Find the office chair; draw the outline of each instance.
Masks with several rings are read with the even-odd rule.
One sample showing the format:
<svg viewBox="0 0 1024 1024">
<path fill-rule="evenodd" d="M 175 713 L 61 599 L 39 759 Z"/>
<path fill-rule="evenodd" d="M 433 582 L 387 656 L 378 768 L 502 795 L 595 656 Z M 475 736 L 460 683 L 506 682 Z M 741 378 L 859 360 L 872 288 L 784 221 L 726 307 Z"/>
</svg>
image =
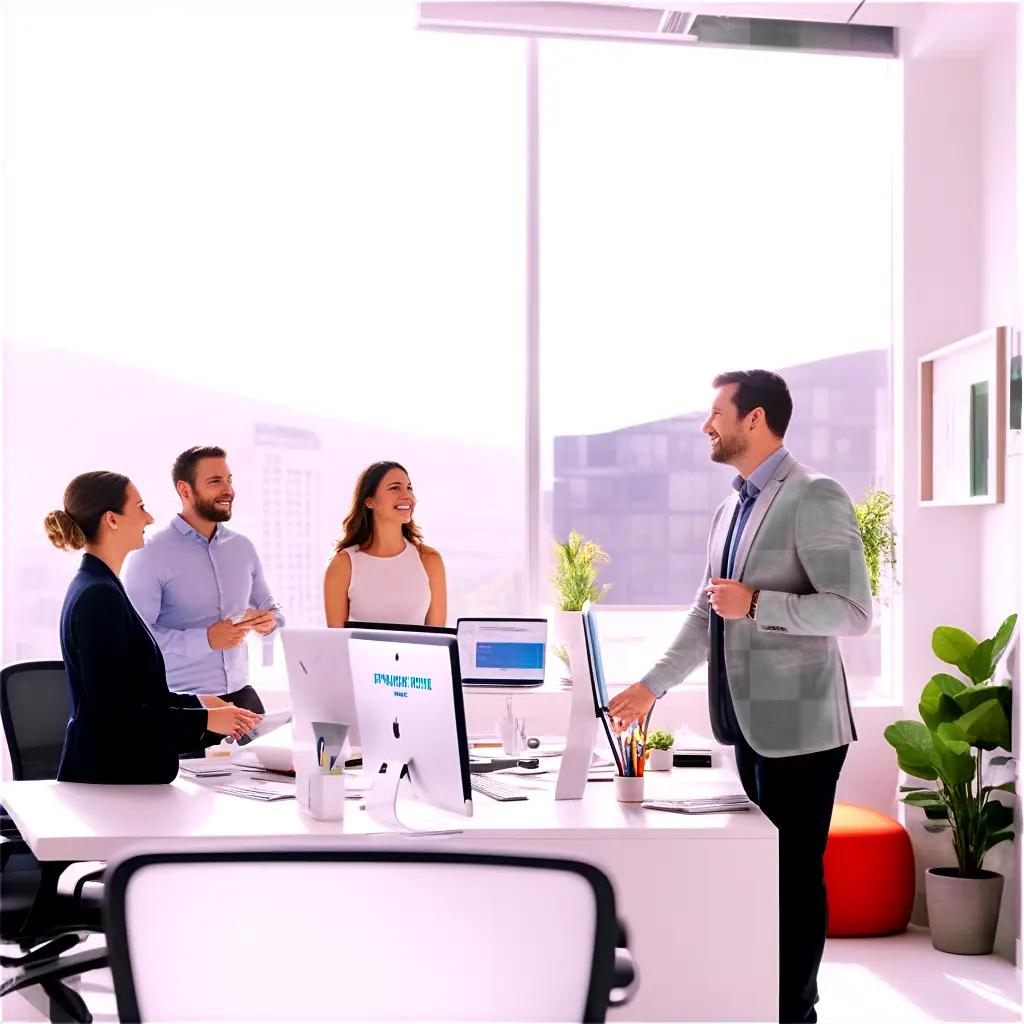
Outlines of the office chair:
<svg viewBox="0 0 1024 1024">
<path fill-rule="evenodd" d="M 603 1021 L 608 1006 L 626 1004 L 636 983 L 627 950 L 619 950 L 613 887 L 600 869 L 575 861 L 485 854 L 277 849 L 129 855 L 108 869 L 105 886 L 107 941 L 120 1021 L 184 1021 Z M 224 879 L 230 879 L 235 908 L 217 929 L 196 929 L 195 922 L 225 901 Z"/>
<path fill-rule="evenodd" d="M 1 995 L 39 983 L 50 997 L 52 1020 L 92 1020 L 80 996 L 62 984 L 61 979 L 94 966 L 103 966 L 95 951 L 59 960 L 60 956 L 82 941 L 87 934 L 102 931 L 101 900 L 84 892 L 86 883 L 100 879 L 103 869 L 80 876 L 71 895 L 58 891 L 58 882 L 69 862 L 38 862 L 5 811 L 0 842 L 0 941 L 20 946 L 23 956 L 0 956 L 0 966 L 19 970 L 0 987 Z M 68 687 L 62 661 L 21 662 L 0 669 L 0 714 L 15 780 L 56 779 L 68 716 Z"/>
</svg>

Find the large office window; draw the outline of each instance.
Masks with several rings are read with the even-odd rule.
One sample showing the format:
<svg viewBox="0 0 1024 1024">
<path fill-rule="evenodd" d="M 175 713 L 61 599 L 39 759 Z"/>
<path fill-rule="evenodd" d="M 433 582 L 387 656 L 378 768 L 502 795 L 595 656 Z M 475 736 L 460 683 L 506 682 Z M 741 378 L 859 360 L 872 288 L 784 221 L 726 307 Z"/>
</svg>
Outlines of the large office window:
<svg viewBox="0 0 1024 1024">
<path fill-rule="evenodd" d="M 78 559 L 49 547 L 40 524 L 74 474 L 101 466 L 129 473 L 161 525 L 179 508 L 169 477 L 173 457 L 189 445 L 214 442 L 227 448 L 237 491 L 235 526 L 254 539 L 272 588 L 292 625 L 322 621 L 321 577 L 361 467 L 380 458 L 398 459 L 408 467 L 420 501 L 417 519 L 447 564 L 450 616 L 519 611 L 524 594 L 523 474 L 524 40 L 463 38 L 416 32 L 414 5 L 58 4 L 32 1 L 7 5 L 7 196 L 8 315 L 5 333 L 4 660 L 55 656 L 60 602 Z"/>
<path fill-rule="evenodd" d="M 869 487 L 891 487 L 892 193 L 899 77 L 894 62 L 830 56 L 543 40 L 539 61 L 542 494 L 546 513 L 545 548 L 575 528 L 604 546 L 612 557 L 601 578 L 612 585 L 603 616 L 612 677 L 633 681 L 672 636 L 704 573 L 710 515 L 727 493 L 734 471 L 711 463 L 701 425 L 708 412 L 712 378 L 723 370 L 762 367 L 782 372 L 790 384 L 796 409 L 786 442 L 796 458 L 836 477 L 858 501 Z M 870 638 L 845 645 L 850 676 L 860 697 L 886 687 L 879 622 Z"/>
<path fill-rule="evenodd" d="M 543 499 L 541 570 L 547 575 L 553 539 L 577 528 L 607 548 L 606 658 L 613 681 L 633 680 L 670 639 L 700 579 L 710 514 L 728 488 L 731 471 L 711 464 L 700 430 L 718 371 L 760 365 L 785 373 L 797 406 L 787 443 L 798 458 L 837 477 L 857 500 L 869 486 L 891 486 L 892 159 L 898 144 L 899 66 L 887 60 L 551 39 L 539 41 L 539 124 L 528 118 L 526 40 L 416 31 L 414 4 L 250 5 L 67 4 L 22 0 L 8 5 L 6 213 L 9 311 L 4 333 L 4 660 L 54 655 L 59 604 L 76 560 L 48 548 L 39 522 L 74 473 L 104 465 L 130 473 L 161 523 L 178 508 L 167 471 L 175 453 L 196 442 L 227 447 L 238 490 L 235 525 L 255 540 L 274 590 L 293 625 L 321 622 L 321 576 L 360 468 L 379 457 L 405 462 L 420 496 L 418 519 L 447 562 L 451 616 L 526 610 L 526 484 Z M 540 408 L 526 408 L 527 140 L 534 129 L 539 143 Z M 846 647 L 856 694 L 884 694 L 884 614 L 871 637 Z M 540 478 L 525 481 L 524 417 L 541 420 Z"/>
</svg>

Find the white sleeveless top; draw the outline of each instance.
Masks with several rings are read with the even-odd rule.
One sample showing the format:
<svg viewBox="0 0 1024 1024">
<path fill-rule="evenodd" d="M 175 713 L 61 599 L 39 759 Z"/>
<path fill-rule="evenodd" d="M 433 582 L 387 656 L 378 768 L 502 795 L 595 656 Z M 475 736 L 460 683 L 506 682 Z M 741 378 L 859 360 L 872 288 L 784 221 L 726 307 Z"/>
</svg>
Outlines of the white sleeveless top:
<svg viewBox="0 0 1024 1024">
<path fill-rule="evenodd" d="M 376 557 L 364 553 L 354 546 L 344 549 L 350 557 L 352 569 L 348 593 L 349 601 L 349 618 L 356 621 L 410 624 L 424 624 L 431 598 L 429 580 L 418 549 L 406 540 L 405 550 L 393 557 Z"/>
</svg>

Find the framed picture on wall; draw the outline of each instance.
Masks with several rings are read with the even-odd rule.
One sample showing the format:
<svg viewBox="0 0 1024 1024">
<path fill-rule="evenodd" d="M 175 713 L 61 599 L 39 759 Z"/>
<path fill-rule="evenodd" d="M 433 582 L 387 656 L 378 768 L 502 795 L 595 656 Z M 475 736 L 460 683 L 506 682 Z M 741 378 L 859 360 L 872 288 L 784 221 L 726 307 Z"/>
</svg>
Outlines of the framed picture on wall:
<svg viewBox="0 0 1024 1024">
<path fill-rule="evenodd" d="M 920 504 L 939 506 L 993 504 L 1004 500 L 1008 391 L 1007 357 L 1013 330 L 1008 327 L 997 327 L 965 338 L 919 358 L 920 457 Z"/>
</svg>

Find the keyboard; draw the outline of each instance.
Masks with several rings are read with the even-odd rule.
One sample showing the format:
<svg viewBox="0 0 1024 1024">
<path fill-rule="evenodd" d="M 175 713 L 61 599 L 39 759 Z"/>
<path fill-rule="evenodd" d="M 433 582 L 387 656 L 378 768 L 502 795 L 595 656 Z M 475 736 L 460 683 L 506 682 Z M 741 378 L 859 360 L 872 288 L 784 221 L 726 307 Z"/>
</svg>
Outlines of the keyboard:
<svg viewBox="0 0 1024 1024">
<path fill-rule="evenodd" d="M 494 778 L 492 774 L 474 773 L 470 775 L 471 787 L 474 792 L 481 793 L 499 801 L 518 801 L 528 799 L 526 794 L 520 789 L 501 780 Z"/>
</svg>

